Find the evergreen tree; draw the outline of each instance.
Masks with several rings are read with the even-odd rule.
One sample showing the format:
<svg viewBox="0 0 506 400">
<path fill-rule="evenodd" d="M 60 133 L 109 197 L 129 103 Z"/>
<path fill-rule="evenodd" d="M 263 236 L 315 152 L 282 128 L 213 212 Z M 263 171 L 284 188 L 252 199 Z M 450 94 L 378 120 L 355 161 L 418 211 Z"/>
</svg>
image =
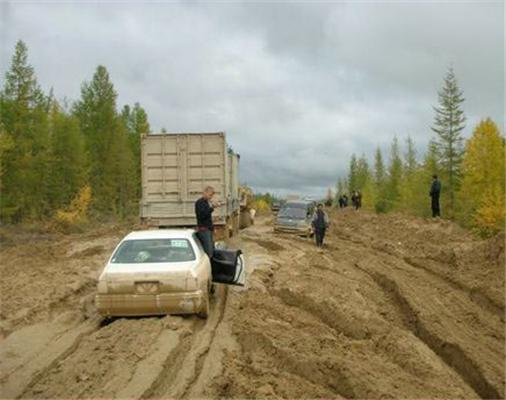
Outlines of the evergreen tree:
<svg viewBox="0 0 506 400">
<path fill-rule="evenodd" d="M 356 166 L 356 175 L 355 190 L 362 191 L 367 183 L 369 179 L 370 172 L 368 162 L 365 154 L 361 154 L 363 155 L 358 159 Z"/>
<path fill-rule="evenodd" d="M 459 186 L 463 153 L 463 142 L 462 131 L 465 126 L 465 117 L 461 107 L 464 100 L 463 93 L 459 88 L 453 69 L 451 67 L 445 76 L 443 87 L 438 93 L 439 106 L 433 108 L 435 112 L 434 124 L 432 129 L 437 135 L 437 143 L 438 156 L 444 175 L 444 183 L 447 183 L 447 188 L 449 196 L 449 215 L 453 216 L 455 205 L 455 194 Z"/>
<path fill-rule="evenodd" d="M 394 137 L 391 148 L 389 164 L 388 169 L 388 174 L 386 186 L 386 202 L 387 210 L 391 210 L 397 208 L 400 197 L 400 187 L 403 173 L 403 169 L 402 160 L 400 156 L 400 152 L 397 137 Z"/>
<path fill-rule="evenodd" d="M 141 107 L 139 103 L 135 103 L 133 108 L 127 105 L 124 106 L 121 115 L 124 124 L 128 133 L 129 144 L 132 152 L 135 166 L 135 186 L 136 198 L 140 200 L 141 194 L 141 167 L 140 144 L 142 135 L 150 133 L 150 126 L 148 120 L 147 114 L 143 108 Z"/>
<path fill-rule="evenodd" d="M 346 186 L 343 179 L 340 177 L 338 178 L 337 189 L 337 194 L 335 195 L 342 195 L 346 193 Z"/>
<path fill-rule="evenodd" d="M 350 161 L 348 179 L 348 193 L 352 193 L 355 190 L 357 190 L 358 170 L 358 162 L 355 154 L 352 154 Z"/>
<path fill-rule="evenodd" d="M 0 210 L 4 221 L 18 222 L 24 219 L 36 219 L 48 213 L 47 194 L 48 148 L 47 101 L 37 82 L 33 67 L 28 64 L 28 50 L 24 42 L 18 41 L 16 45 L 10 68 L 6 73 L 4 86 L 0 96 L 0 122 L 2 126 L 2 157 L 1 161 L 2 181 L 2 195 L 0 201 Z"/>
<path fill-rule="evenodd" d="M 416 152 L 414 142 L 412 138 L 409 135 L 406 141 L 406 151 L 404 155 L 403 170 L 403 174 L 400 189 L 400 209 L 412 212 L 416 207 L 417 191 L 420 189 L 417 187 L 418 179 L 417 174 L 418 168 L 416 158 Z"/>
<path fill-rule="evenodd" d="M 387 194 L 386 181 L 386 173 L 382 154 L 380 148 L 378 147 L 375 152 L 374 169 L 374 192 L 375 196 L 374 201 L 374 208 L 376 212 L 385 212 L 387 209 L 386 192 Z"/>
<path fill-rule="evenodd" d="M 135 188 L 131 182 L 134 175 L 135 164 L 123 119 L 117 115 L 116 106 L 117 95 L 115 91 L 106 68 L 102 66 L 98 66 L 92 80 L 83 84 L 81 90 L 81 99 L 74 105 L 74 113 L 78 118 L 81 130 L 84 135 L 88 154 L 91 190 L 94 195 L 94 206 L 98 211 L 123 216 L 130 207 L 135 199 Z"/>
<path fill-rule="evenodd" d="M 459 218 L 464 224 L 477 228 L 481 233 L 490 234 L 504 229 L 505 217 L 505 141 L 496 124 L 490 119 L 485 119 L 480 122 L 475 129 L 471 138 L 467 141 L 465 156 L 463 162 L 463 177 L 461 189 L 458 194 L 458 198 L 461 208 Z"/>
<path fill-rule="evenodd" d="M 48 196 L 51 209 L 55 210 L 63 208 L 68 205 L 77 194 L 80 189 L 84 186 L 86 177 L 84 143 L 79 127 L 79 122 L 75 117 L 67 115 L 63 112 L 57 102 L 53 102 L 50 113 L 50 142 L 49 187 Z"/>
</svg>

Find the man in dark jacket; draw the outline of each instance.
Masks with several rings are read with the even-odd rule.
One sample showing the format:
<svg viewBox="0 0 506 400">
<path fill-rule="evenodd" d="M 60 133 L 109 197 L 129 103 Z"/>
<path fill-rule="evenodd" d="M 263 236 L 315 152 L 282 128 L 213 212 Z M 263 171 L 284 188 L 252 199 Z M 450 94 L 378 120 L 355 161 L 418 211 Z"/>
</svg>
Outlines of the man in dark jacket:
<svg viewBox="0 0 506 400">
<path fill-rule="evenodd" d="M 313 217 L 312 224 L 314 231 L 316 242 L 317 247 L 322 247 L 325 234 L 325 232 L 329 224 L 328 216 L 323 209 L 323 204 L 319 203 L 317 209 Z"/>
<path fill-rule="evenodd" d="M 432 214 L 433 218 L 438 217 L 440 217 L 440 208 L 439 201 L 441 188 L 441 184 L 439 180 L 438 179 L 437 175 L 433 175 L 433 180 L 430 191 L 431 202 Z"/>
<path fill-rule="evenodd" d="M 214 227 L 212 219 L 212 214 L 215 208 L 220 206 L 222 204 L 211 202 L 215 192 L 213 187 L 207 186 L 203 192 L 202 197 L 195 202 L 195 210 L 197 222 L 197 236 L 202 244 L 205 251 L 209 258 L 212 258 L 214 251 L 214 236 L 213 238 Z"/>
</svg>

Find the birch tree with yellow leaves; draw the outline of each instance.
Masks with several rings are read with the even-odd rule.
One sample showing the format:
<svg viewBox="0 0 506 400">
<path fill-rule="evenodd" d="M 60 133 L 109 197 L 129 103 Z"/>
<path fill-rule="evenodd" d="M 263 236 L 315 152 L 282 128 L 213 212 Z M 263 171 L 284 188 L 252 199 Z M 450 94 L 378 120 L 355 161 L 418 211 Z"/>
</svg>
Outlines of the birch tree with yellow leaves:
<svg viewBox="0 0 506 400">
<path fill-rule="evenodd" d="M 463 172 L 462 185 L 458 194 L 459 206 L 459 218 L 464 224 L 472 227 L 484 235 L 490 235 L 504 229 L 505 219 L 505 139 L 501 134 L 498 127 L 491 119 L 487 118 L 479 123 L 476 127 L 471 138 L 466 142 L 466 149 L 463 161 Z"/>
</svg>

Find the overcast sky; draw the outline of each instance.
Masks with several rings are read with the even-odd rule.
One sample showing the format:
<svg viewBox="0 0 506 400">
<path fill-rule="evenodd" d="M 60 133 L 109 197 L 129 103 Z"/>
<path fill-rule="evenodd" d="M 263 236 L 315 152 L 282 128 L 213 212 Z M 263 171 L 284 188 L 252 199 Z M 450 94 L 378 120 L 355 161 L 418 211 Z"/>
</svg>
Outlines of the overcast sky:
<svg viewBox="0 0 506 400">
<path fill-rule="evenodd" d="M 57 98 L 78 99 L 82 81 L 90 80 L 97 65 L 106 65 L 118 94 L 118 107 L 139 101 L 147 112 L 154 132 L 164 127 L 170 132 L 226 131 L 229 144 L 241 155 L 241 181 L 260 191 L 269 191 L 281 194 L 292 193 L 323 194 L 328 186 L 334 187 L 338 176 L 345 174 L 351 153 L 371 155 L 378 145 L 386 152 L 395 134 L 402 143 L 408 134 L 413 137 L 421 155 L 432 135 L 430 128 L 439 90 L 448 67 L 453 66 L 466 100 L 463 106 L 468 119 L 465 135 L 469 136 L 478 121 L 489 115 L 504 130 L 504 1 L 444 2 L 283 2 L 0 2 L 0 54 L 2 83 L 17 39 L 27 42 L 30 61 L 44 90 L 53 87 Z"/>
</svg>

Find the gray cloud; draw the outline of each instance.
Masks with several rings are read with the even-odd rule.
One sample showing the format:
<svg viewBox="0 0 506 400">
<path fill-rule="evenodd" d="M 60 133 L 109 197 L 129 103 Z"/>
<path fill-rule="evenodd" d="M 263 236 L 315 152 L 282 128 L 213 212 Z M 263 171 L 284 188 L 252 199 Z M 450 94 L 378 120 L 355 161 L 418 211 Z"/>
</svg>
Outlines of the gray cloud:
<svg viewBox="0 0 506 400">
<path fill-rule="evenodd" d="M 466 98 L 464 106 L 468 119 L 467 136 L 480 118 L 489 116 L 504 127 L 504 7 L 502 2 L 407 2 L 274 3 L 174 2 L 138 3 L 126 2 L 0 3 L 1 71 L 3 77 L 16 40 L 21 38 L 28 43 L 30 60 L 45 91 L 53 86 L 57 97 L 78 98 L 81 82 L 90 79 L 98 63 L 107 66 L 119 95 L 118 106 L 138 101 L 146 108 L 154 130 L 164 127 L 171 131 L 226 131 L 230 143 L 241 155 L 241 179 L 257 189 L 281 193 L 298 192 L 321 194 L 345 172 L 352 152 L 371 156 L 376 145 L 387 151 L 395 133 L 401 141 L 408 133 L 414 138 L 421 154 L 431 136 L 432 110 L 447 67 L 453 65 Z"/>
</svg>

